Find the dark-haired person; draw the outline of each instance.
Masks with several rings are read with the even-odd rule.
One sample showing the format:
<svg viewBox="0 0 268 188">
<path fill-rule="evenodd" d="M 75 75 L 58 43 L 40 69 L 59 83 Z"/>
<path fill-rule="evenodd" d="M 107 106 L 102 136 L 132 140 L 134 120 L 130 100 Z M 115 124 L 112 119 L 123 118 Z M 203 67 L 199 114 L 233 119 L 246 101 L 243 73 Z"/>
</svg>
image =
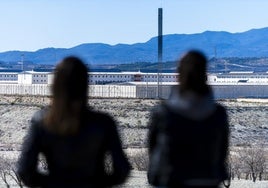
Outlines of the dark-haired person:
<svg viewBox="0 0 268 188">
<path fill-rule="evenodd" d="M 149 123 L 149 145 L 150 167 L 148 174 L 149 182 L 156 186 L 160 186 L 184 188 L 214 188 L 218 187 L 223 180 L 227 179 L 226 164 L 228 149 L 229 130 L 227 114 L 225 108 L 214 101 L 211 87 L 206 83 L 207 79 L 206 72 L 207 60 L 201 51 L 191 50 L 182 57 L 179 61 L 178 71 L 179 75 L 178 77 L 179 85 L 173 88 L 170 98 L 157 107 L 152 113 L 151 119 Z M 155 178 L 157 173 L 150 169 L 159 169 L 160 172 L 158 178 Z M 161 148 L 161 144 L 166 146 Z M 160 152 L 162 156 L 157 156 Z M 165 152 L 161 151 L 164 147 Z"/>
<path fill-rule="evenodd" d="M 51 105 L 35 113 L 32 118 L 30 127 L 23 144 L 21 155 L 18 162 L 18 173 L 25 185 L 30 187 L 67 188 L 93 188 L 110 187 L 124 182 L 129 172 L 130 168 L 129 164 L 122 150 L 121 144 L 114 120 L 108 115 L 98 112 L 93 111 L 88 105 L 88 69 L 80 59 L 76 57 L 67 57 L 56 66 L 52 90 L 52 98 Z M 44 174 L 37 170 L 39 154 L 43 154 L 47 163 L 48 173 Z M 109 173 L 105 172 L 104 161 L 106 155 L 111 155 L 113 171 Z"/>
</svg>

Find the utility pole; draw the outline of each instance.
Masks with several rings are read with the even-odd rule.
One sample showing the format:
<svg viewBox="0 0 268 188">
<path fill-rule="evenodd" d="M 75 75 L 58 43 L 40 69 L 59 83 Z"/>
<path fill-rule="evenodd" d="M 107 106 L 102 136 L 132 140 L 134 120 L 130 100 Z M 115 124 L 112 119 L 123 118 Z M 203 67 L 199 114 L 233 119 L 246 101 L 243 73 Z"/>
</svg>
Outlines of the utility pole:
<svg viewBox="0 0 268 188">
<path fill-rule="evenodd" d="M 162 74 L 162 61 L 163 45 L 163 40 L 162 31 L 163 23 L 162 25 L 163 17 L 163 10 L 162 8 L 158 8 L 158 67 L 157 90 L 157 98 L 161 98 L 162 94 L 162 78 L 161 80 Z"/>
<path fill-rule="evenodd" d="M 24 69 L 24 54 L 21 54 L 21 68 L 23 72 Z"/>
</svg>

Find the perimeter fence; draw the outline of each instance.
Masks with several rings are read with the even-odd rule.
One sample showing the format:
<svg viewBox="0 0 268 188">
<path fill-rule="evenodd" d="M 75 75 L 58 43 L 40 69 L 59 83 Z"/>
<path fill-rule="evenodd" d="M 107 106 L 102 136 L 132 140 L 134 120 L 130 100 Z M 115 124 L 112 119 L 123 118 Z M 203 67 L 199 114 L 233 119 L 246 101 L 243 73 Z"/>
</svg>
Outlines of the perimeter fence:
<svg viewBox="0 0 268 188">
<path fill-rule="evenodd" d="M 172 89 L 173 85 L 160 85 L 162 86 L 143 84 L 136 85 L 89 85 L 89 96 L 97 98 L 160 98 L 165 99 L 169 97 Z M 213 85 L 212 88 L 214 93 L 215 99 L 223 99 L 246 98 L 268 98 L 268 85 Z M 30 85 L 14 84 L 0 84 L 0 94 L 9 95 L 30 95 L 51 96 L 51 85 L 45 84 L 34 84 Z"/>
</svg>

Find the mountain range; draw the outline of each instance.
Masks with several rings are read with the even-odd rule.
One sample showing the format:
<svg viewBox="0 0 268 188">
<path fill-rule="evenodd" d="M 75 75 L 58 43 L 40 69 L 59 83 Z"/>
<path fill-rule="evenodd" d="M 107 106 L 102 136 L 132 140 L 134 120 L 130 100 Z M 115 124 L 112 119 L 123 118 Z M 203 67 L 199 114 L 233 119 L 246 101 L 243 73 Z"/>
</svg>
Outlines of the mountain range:
<svg viewBox="0 0 268 188">
<path fill-rule="evenodd" d="M 265 28 L 255 29 L 239 33 L 231 33 L 223 31 L 206 31 L 202 33 L 192 34 L 169 34 L 163 36 L 163 61 L 175 61 L 181 54 L 190 49 L 196 49 L 201 50 L 210 58 L 217 58 L 236 57 L 240 58 L 251 57 L 268 57 L 268 27 Z M 86 43 L 70 48 L 46 48 L 38 50 L 34 52 L 20 51 L 9 51 L 0 53 L 0 61 L 5 62 L 12 62 L 16 63 L 21 60 L 22 53 L 25 61 L 34 63 L 35 64 L 54 64 L 67 55 L 75 55 L 81 57 L 86 63 L 94 65 L 105 64 L 125 64 L 137 62 L 157 62 L 157 37 L 154 37 L 144 43 L 110 45 L 102 43 Z"/>
</svg>

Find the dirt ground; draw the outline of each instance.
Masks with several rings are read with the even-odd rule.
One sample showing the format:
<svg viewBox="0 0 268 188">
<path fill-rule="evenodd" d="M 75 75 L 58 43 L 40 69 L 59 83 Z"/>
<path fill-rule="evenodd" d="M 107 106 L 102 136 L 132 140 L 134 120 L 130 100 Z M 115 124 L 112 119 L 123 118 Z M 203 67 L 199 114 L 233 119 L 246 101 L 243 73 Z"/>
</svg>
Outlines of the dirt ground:
<svg viewBox="0 0 268 188">
<path fill-rule="evenodd" d="M 124 148 L 128 148 L 126 150 L 130 155 L 134 152 L 138 152 L 146 147 L 147 141 L 147 126 L 150 116 L 150 112 L 154 106 L 158 104 L 159 100 L 139 99 L 89 99 L 89 105 L 96 110 L 106 112 L 112 115 L 118 124 L 118 129 L 120 133 Z M 49 104 L 50 98 L 37 96 L 36 97 L 28 96 L 4 96 L 3 94 L 0 98 L 0 156 L 14 159 L 15 160 L 19 153 L 22 141 L 27 131 L 30 120 L 35 111 Z M 226 107 L 228 113 L 231 133 L 230 142 L 233 147 L 256 143 L 263 143 L 267 148 L 268 144 L 268 120 L 267 116 L 268 112 L 268 103 L 264 102 L 260 103 L 255 101 L 254 102 L 248 101 L 224 100 L 226 101 L 217 101 Z M 128 181 L 123 187 L 148 187 L 146 179 L 146 172 L 142 171 L 134 171 Z M 242 181 L 234 181 L 232 188 L 240 187 L 261 188 L 268 187 L 268 182 L 256 184 L 240 180 Z"/>
</svg>

